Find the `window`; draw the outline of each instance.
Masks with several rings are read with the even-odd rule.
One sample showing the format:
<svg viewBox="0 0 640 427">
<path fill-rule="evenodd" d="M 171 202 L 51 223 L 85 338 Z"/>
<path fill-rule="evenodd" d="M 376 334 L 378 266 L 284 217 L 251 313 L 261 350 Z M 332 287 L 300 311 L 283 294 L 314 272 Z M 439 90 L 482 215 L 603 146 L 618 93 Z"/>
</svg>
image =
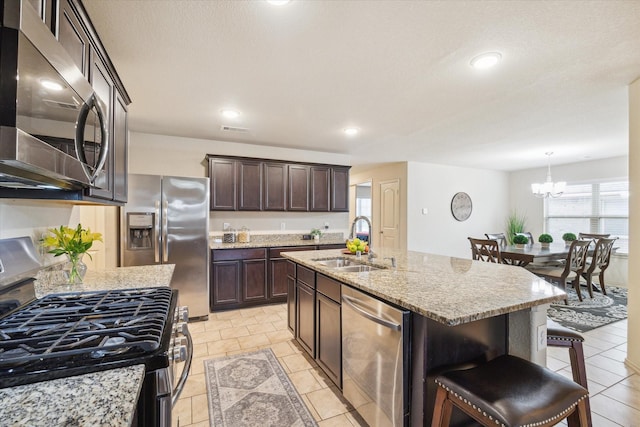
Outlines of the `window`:
<svg viewBox="0 0 640 427">
<path fill-rule="evenodd" d="M 577 236 L 579 232 L 588 233 L 609 233 L 613 237 L 619 237 L 614 247 L 618 247 L 617 253 L 628 254 L 628 231 L 629 225 L 628 202 L 628 181 L 616 181 L 568 185 L 561 197 L 545 199 L 545 230 L 558 241 L 565 232 L 574 232 Z"/>
</svg>

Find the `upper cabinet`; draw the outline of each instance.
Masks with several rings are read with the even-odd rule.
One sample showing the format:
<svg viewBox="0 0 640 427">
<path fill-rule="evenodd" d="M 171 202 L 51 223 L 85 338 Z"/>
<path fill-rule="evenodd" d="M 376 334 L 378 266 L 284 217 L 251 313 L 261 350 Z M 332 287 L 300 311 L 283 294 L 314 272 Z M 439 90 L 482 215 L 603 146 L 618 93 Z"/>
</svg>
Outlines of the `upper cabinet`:
<svg viewBox="0 0 640 427">
<path fill-rule="evenodd" d="M 339 212 L 348 211 L 349 166 L 306 164 L 273 160 L 235 157 L 220 157 L 213 155 L 207 155 L 211 184 L 211 210 L 237 210 L 260 211 Z"/>
</svg>

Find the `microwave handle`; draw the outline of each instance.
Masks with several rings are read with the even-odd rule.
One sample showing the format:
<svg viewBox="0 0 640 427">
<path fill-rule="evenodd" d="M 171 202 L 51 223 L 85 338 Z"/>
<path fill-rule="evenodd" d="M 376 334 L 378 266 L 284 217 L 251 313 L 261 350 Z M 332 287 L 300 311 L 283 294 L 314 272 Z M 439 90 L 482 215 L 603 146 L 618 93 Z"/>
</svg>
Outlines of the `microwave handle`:
<svg viewBox="0 0 640 427">
<path fill-rule="evenodd" d="M 95 92 L 81 106 L 76 125 L 75 146 L 77 156 L 83 166 L 84 172 L 92 184 L 97 176 L 102 170 L 106 161 L 109 150 L 109 141 L 106 126 L 105 114 L 101 106 L 96 97 Z M 91 174 L 91 170 L 87 165 L 87 159 L 83 148 L 84 142 L 84 133 L 86 125 L 86 121 L 89 113 L 94 106 L 98 118 L 102 144 L 98 161 L 95 166 L 95 170 Z"/>
</svg>

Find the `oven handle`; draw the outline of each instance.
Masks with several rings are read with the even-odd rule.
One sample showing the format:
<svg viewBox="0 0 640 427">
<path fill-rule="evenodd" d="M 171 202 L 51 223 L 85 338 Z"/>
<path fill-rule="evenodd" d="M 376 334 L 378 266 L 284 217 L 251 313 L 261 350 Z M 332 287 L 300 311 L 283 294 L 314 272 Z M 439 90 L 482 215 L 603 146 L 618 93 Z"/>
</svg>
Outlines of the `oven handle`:
<svg viewBox="0 0 640 427">
<path fill-rule="evenodd" d="M 172 393 L 172 397 L 171 404 L 173 409 L 185 385 L 191 366 L 193 355 L 193 341 L 188 328 L 184 328 L 182 331 L 185 336 L 187 340 L 187 355 L 184 367 L 180 377 Z"/>
<path fill-rule="evenodd" d="M 157 199 L 155 202 L 155 222 L 154 226 L 155 230 L 155 241 L 153 242 L 154 246 L 154 259 L 155 263 L 160 263 L 160 246 L 162 242 L 162 236 L 160 232 L 160 203 Z"/>
</svg>

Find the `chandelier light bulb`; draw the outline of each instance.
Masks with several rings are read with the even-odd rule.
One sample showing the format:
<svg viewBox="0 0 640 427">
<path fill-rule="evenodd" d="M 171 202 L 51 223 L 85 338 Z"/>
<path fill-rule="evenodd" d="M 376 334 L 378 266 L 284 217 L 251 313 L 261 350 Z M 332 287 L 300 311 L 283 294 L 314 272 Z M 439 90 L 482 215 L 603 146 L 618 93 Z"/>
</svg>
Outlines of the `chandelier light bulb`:
<svg viewBox="0 0 640 427">
<path fill-rule="evenodd" d="M 552 152 L 545 153 L 548 157 L 548 168 L 546 180 L 544 183 L 535 183 L 531 184 L 532 193 L 537 197 L 542 198 L 548 198 L 550 197 L 555 198 L 561 196 L 565 190 L 566 184 L 564 181 L 555 183 L 552 181 L 550 165 L 550 156 L 554 153 Z"/>
</svg>

